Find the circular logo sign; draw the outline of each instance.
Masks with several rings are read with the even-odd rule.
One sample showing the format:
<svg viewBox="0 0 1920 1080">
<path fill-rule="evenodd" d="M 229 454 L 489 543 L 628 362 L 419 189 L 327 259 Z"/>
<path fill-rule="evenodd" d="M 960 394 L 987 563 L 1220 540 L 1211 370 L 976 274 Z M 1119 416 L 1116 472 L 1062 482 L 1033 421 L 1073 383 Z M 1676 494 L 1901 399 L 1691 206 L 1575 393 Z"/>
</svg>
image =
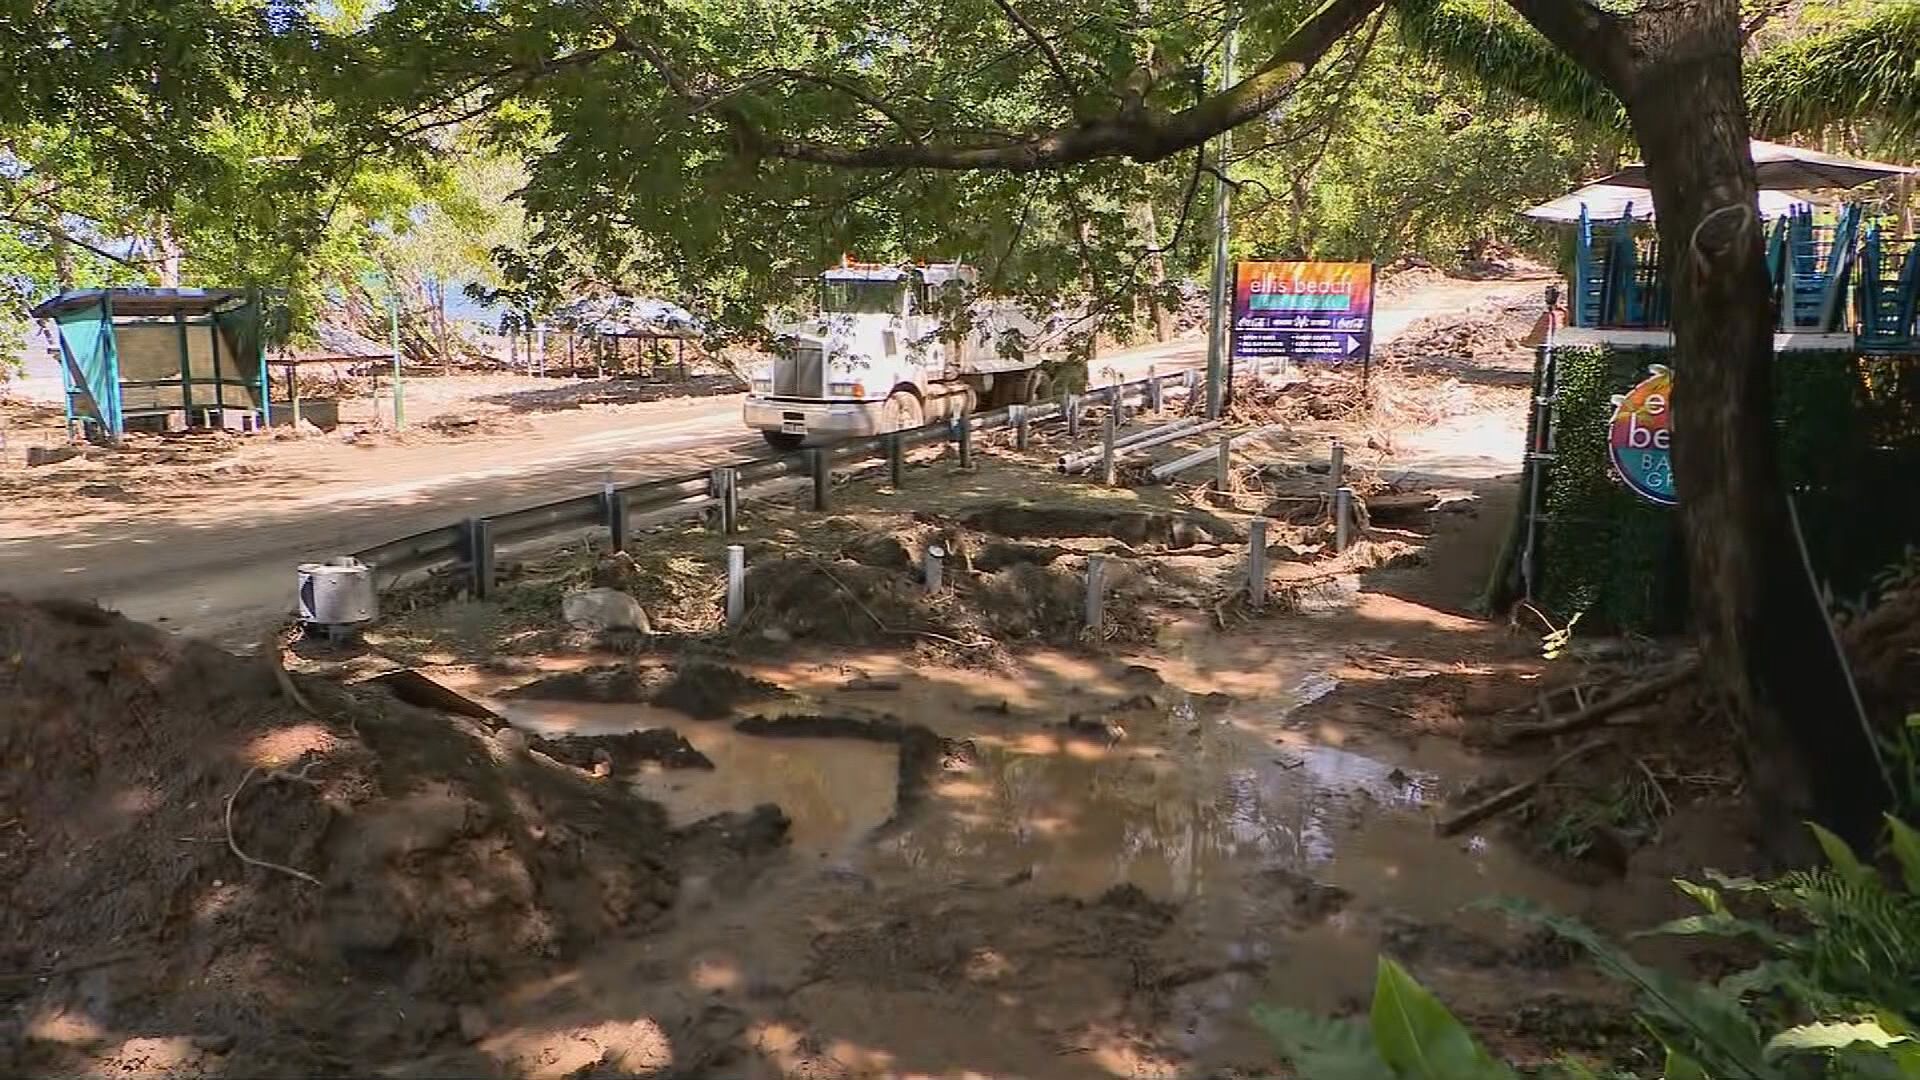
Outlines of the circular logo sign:
<svg viewBox="0 0 1920 1080">
<path fill-rule="evenodd" d="M 1611 461 L 1617 476 L 1635 493 L 1656 504 L 1670 507 L 1676 503 L 1670 459 L 1671 433 L 1671 373 L 1667 367 L 1656 365 L 1649 368 L 1650 375 L 1625 394 L 1613 397 L 1614 410 L 1609 427 L 1609 448 Z"/>
</svg>

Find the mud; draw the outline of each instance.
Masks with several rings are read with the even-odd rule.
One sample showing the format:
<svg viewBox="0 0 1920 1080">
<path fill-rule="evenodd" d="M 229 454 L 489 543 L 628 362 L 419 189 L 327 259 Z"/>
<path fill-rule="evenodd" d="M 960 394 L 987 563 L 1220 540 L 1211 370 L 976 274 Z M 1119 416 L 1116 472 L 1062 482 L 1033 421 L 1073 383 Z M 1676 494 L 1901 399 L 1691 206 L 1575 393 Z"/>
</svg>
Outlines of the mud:
<svg viewBox="0 0 1920 1080">
<path fill-rule="evenodd" d="M 676 899 L 679 859 L 700 851 L 741 861 L 779 837 L 766 820 L 705 825 L 676 836 L 659 806 L 519 751 L 520 742 L 470 719 L 423 712 L 380 694 L 304 683 L 314 715 L 283 697 L 266 662 L 244 660 L 83 605 L 0 602 L 0 698 L 9 704 L 0 749 L 10 766 L 0 777 L 0 858 L 8 868 L 0 910 L 5 969 L 47 973 L 43 980 L 0 983 L 15 1005 L 0 1028 L 0 1059 L 7 1073 L 310 1075 L 420 1055 L 461 1041 L 457 1009 L 577 956 L 590 943 L 651 927 Z M 133 1032 L 178 1032 L 178 1038 L 142 1040 Z M 278 868 L 243 862 L 235 848 Z"/>
<path fill-rule="evenodd" d="M 649 764 L 675 769 L 713 769 L 713 762 L 695 748 L 680 734 L 670 729 L 656 729 L 604 735 L 571 735 L 550 739 L 536 736 L 529 741 L 529 747 L 567 765 L 604 775 L 625 776 L 640 771 Z"/>
<path fill-rule="evenodd" d="M 632 664 L 606 665 L 549 675 L 501 692 L 505 698 L 613 704 L 651 704 L 673 709 L 699 720 L 719 719 L 731 714 L 741 704 L 783 696 L 780 688 L 745 675 L 727 666 L 694 660 L 670 669 Z"/>
<path fill-rule="evenodd" d="M 1244 531 L 1231 523 L 1205 514 L 1176 515 L 1171 513 L 1124 508 L 1105 508 L 1065 505 L 1038 506 L 1004 503 L 977 508 L 960 515 L 959 522 L 971 529 L 1012 538 L 1069 538 L 1108 537 L 1136 547 L 1150 546 L 1166 549 L 1183 549 L 1207 542 L 1224 543 L 1244 539 Z"/>
<path fill-rule="evenodd" d="M 1062 560 L 1048 567 L 1023 563 L 995 573 L 951 573 L 945 593 L 930 597 L 917 575 L 845 560 L 830 563 L 817 558 L 799 557 L 757 563 L 748 571 L 747 590 L 752 600 L 741 631 L 748 638 L 856 645 L 886 642 L 948 648 L 977 662 L 1003 658 L 998 646 L 1030 642 L 1064 643 L 1080 640 L 1084 627 L 1084 560 Z M 1108 641 L 1152 641 L 1159 624 L 1151 580 L 1130 566 L 1110 567 L 1106 635 Z"/>
</svg>

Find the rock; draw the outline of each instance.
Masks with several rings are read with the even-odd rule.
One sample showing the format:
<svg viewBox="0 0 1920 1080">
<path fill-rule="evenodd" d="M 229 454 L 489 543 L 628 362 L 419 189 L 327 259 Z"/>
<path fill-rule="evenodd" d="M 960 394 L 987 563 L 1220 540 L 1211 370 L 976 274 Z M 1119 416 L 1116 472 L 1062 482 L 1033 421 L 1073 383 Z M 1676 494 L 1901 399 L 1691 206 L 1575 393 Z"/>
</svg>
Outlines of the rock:
<svg viewBox="0 0 1920 1080">
<path fill-rule="evenodd" d="M 613 630 L 632 630 L 644 633 L 652 632 L 648 616 L 637 600 L 627 593 L 608 588 L 591 588 L 566 595 L 562 602 L 562 614 L 566 622 L 576 629 L 592 632 L 603 632 Z"/>
<path fill-rule="evenodd" d="M 503 727 L 494 734 L 494 740 L 501 748 L 511 754 L 517 754 L 525 751 L 528 744 L 525 734 L 516 728 L 508 727 Z"/>
<path fill-rule="evenodd" d="M 27 465 L 31 467 L 52 464 L 78 457 L 83 453 L 82 448 L 73 446 L 56 446 L 50 447 L 34 446 L 27 449 Z"/>
<path fill-rule="evenodd" d="M 463 1040 L 469 1043 L 475 1043 L 481 1041 L 491 1029 L 491 1023 L 485 1011 L 477 1005 L 467 1004 L 459 1007 L 457 1011 L 457 1021 L 458 1029 Z"/>
<path fill-rule="evenodd" d="M 192 1039 L 192 1044 L 197 1048 L 208 1053 L 219 1055 L 225 1055 L 233 1049 L 237 1041 L 236 1036 L 231 1033 L 218 1033 L 214 1034 L 195 1035 Z"/>
<path fill-rule="evenodd" d="M 793 634 L 784 628 L 777 626 L 770 626 L 761 630 L 760 635 L 766 641 L 777 644 L 786 644 L 793 642 Z"/>
</svg>

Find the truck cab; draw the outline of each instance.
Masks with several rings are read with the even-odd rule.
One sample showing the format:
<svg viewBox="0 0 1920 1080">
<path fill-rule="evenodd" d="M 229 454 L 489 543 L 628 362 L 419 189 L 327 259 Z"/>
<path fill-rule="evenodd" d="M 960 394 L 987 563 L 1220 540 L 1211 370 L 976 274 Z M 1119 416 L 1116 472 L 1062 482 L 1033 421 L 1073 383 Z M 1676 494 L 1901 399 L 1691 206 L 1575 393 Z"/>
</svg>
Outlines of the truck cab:
<svg viewBox="0 0 1920 1080">
<path fill-rule="evenodd" d="M 777 448 L 791 449 L 808 440 L 860 437 L 920 427 L 928 421 L 973 410 L 986 394 L 1010 398 L 1016 381 L 1029 390 L 1034 360 L 1001 357 L 994 346 L 992 320 L 977 317 L 982 309 L 969 300 L 978 272 L 959 263 L 909 266 L 844 262 L 819 276 L 817 316 L 780 329 L 773 362 L 753 373 L 743 419 Z"/>
</svg>

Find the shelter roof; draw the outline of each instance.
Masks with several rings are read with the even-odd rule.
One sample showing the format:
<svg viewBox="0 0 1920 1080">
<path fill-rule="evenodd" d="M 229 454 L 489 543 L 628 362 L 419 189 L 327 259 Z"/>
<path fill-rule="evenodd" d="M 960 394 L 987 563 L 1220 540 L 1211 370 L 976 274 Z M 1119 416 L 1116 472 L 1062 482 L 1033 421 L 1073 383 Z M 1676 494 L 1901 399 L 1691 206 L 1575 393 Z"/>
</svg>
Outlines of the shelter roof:
<svg viewBox="0 0 1920 1080">
<path fill-rule="evenodd" d="M 101 289 L 73 290 L 61 293 L 37 305 L 30 313 L 36 318 L 51 318 L 97 306 L 104 301 L 110 302 L 112 313 L 117 316 L 150 317 L 181 315 L 192 316 L 212 314 L 245 304 L 245 295 L 238 290 L 165 287 L 114 287 Z"/>
</svg>

